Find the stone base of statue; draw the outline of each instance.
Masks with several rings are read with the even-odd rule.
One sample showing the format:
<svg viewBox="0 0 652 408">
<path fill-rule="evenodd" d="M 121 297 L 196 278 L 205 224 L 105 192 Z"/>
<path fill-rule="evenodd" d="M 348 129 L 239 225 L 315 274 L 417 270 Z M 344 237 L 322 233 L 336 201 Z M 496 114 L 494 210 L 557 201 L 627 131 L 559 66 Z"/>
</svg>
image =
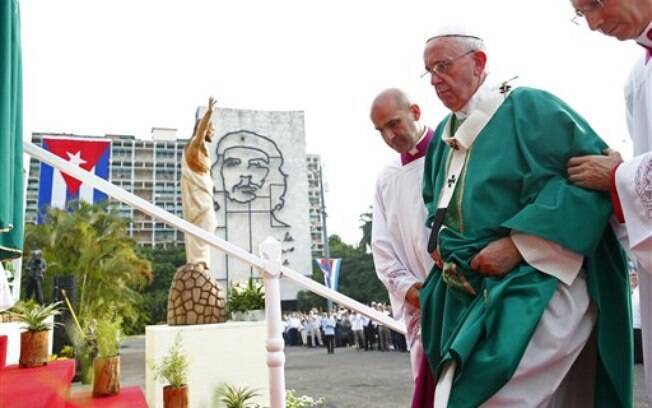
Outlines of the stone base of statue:
<svg viewBox="0 0 652 408">
<path fill-rule="evenodd" d="M 167 310 L 167 324 L 171 326 L 178 325 L 193 325 L 198 324 L 221 323 L 226 321 L 225 296 L 215 280 L 210 277 L 204 263 L 187 264 L 179 268 L 173 278 L 169 292 Z"/>
</svg>

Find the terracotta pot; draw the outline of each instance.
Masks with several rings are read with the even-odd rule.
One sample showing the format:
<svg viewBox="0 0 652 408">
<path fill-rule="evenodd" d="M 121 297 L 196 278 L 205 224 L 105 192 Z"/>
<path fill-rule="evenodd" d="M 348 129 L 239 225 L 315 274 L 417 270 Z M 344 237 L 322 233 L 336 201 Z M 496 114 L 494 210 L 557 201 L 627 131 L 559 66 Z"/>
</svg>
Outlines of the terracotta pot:
<svg viewBox="0 0 652 408">
<path fill-rule="evenodd" d="M 93 361 L 94 376 L 93 381 L 93 397 L 101 397 L 114 395 L 120 392 L 120 356 L 114 356 L 112 357 L 96 357 Z"/>
<path fill-rule="evenodd" d="M 188 386 L 184 384 L 185 385 L 177 386 L 179 387 L 168 385 L 163 388 L 163 394 L 164 408 L 188 408 Z"/>
<path fill-rule="evenodd" d="M 21 345 L 19 363 L 19 367 L 24 367 L 26 368 L 47 365 L 48 359 L 48 349 L 49 331 L 26 331 L 21 333 Z"/>
</svg>

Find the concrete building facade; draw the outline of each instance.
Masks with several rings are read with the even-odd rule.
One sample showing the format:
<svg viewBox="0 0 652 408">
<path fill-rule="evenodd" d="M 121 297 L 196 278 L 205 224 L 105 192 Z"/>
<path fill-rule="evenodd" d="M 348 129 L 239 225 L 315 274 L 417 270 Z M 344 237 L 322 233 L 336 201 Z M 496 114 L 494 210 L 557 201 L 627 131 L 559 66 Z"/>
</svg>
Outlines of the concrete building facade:
<svg viewBox="0 0 652 408">
<path fill-rule="evenodd" d="M 323 207 L 322 185 L 323 181 L 321 159 L 319 155 L 313 154 L 307 154 L 306 158 L 308 185 L 309 214 L 312 258 L 320 258 L 324 256 L 324 240 L 323 219 L 322 215 Z"/>
<path fill-rule="evenodd" d="M 221 137 L 235 129 L 250 132 L 230 137 L 236 142 L 227 148 L 229 152 L 244 151 L 240 145 L 241 136 L 249 137 L 255 143 L 262 143 L 248 151 L 273 150 L 276 144 L 278 158 L 271 158 L 279 164 L 277 174 L 266 175 L 269 195 L 260 194 L 259 199 L 248 201 L 246 188 L 240 196 L 223 195 L 216 208 L 219 221 L 218 235 L 257 254 L 259 242 L 270 234 L 284 243 L 284 264 L 302 273 L 310 275 L 312 258 L 323 256 L 323 229 L 321 213 L 321 164 L 319 155 L 306 155 L 303 112 L 268 112 L 221 109 L 216 116 L 223 121 L 217 122 L 215 142 L 211 148 L 212 162 L 216 163 L 217 143 Z M 142 140 L 130 135 L 106 135 L 102 137 L 49 133 L 34 133 L 31 141 L 40 146 L 44 136 L 111 140 L 110 182 L 182 218 L 182 211 L 180 185 L 182 152 L 188 140 L 177 138 L 176 129 L 152 128 L 151 140 Z M 130 220 L 129 234 L 138 244 L 146 247 L 183 245 L 183 233 L 119 202 L 114 202 L 121 216 Z M 36 222 L 37 212 L 40 163 L 32 158 L 29 169 L 26 203 L 26 222 Z M 229 265 L 222 254 L 215 253 L 215 277 L 223 283 L 243 280 L 252 274 L 251 268 Z M 224 180 L 238 176 L 230 175 L 236 167 L 229 167 L 214 171 L 215 177 L 224 191 Z M 225 228 L 224 210 L 221 214 L 219 208 L 232 210 L 230 233 Z M 284 284 L 283 299 L 294 299 L 297 289 Z M 251 222 L 256 216 L 257 209 L 267 213 L 265 223 Z M 256 163 L 256 171 L 261 171 Z"/>
<path fill-rule="evenodd" d="M 309 212 L 309 183 L 306 158 L 304 114 L 300 111 L 268 111 L 216 108 L 213 123 L 215 135 L 209 150 L 212 160 L 211 174 L 214 184 L 214 198 L 217 220 L 216 235 L 252 253 L 258 253 L 260 244 L 270 235 L 282 243 L 282 261 L 284 265 L 306 275 L 312 274 L 312 247 Z M 248 264 L 216 250 L 211 252 L 212 272 L 220 281 L 240 282 L 257 275 Z M 281 280 L 281 296 L 283 300 L 295 299 L 298 288 L 287 280 Z"/>
<path fill-rule="evenodd" d="M 187 140 L 177 140 L 175 129 L 152 128 L 152 140 L 142 140 L 130 135 L 107 135 L 103 137 L 84 136 L 85 139 L 111 139 L 111 149 L 110 182 L 180 217 L 182 216 L 180 190 L 179 186 L 181 166 L 181 155 Z M 129 234 L 138 244 L 146 247 L 159 246 L 183 245 L 183 233 L 163 223 L 154 221 L 147 215 L 124 204 L 115 202 L 122 217 L 132 220 L 129 226 Z M 26 202 L 26 222 L 36 222 L 40 163 L 32 158 L 30 165 Z M 70 134 L 34 133 L 32 137 L 33 144 L 41 145 L 44 136 L 49 136 L 73 138 L 82 136 Z"/>
</svg>

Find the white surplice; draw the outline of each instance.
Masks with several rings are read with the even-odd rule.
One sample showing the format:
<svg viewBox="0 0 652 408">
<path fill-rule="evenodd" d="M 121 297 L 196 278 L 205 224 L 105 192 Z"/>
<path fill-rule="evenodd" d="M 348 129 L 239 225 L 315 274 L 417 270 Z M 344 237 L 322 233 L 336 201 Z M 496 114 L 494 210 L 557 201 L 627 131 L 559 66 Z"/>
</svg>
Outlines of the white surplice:
<svg viewBox="0 0 652 408">
<path fill-rule="evenodd" d="M 388 290 L 394 318 L 403 320 L 407 329 L 407 340 L 410 346 L 413 375 L 415 379 L 421 357 L 422 349 L 420 337 L 420 312 L 405 302 L 405 296 L 409 288 L 418 282 L 423 282 L 433 266 L 433 262 L 427 252 L 429 232 L 425 225 L 426 210 L 422 195 L 422 187 L 424 158 L 422 157 L 403 166 L 397 157 L 396 163 L 387 166 L 382 170 L 377 179 L 373 208 L 372 233 L 372 249 L 375 268 L 378 276 Z"/>
<path fill-rule="evenodd" d="M 630 255 L 635 259 L 639 276 L 640 298 L 645 375 L 648 395 L 648 399 L 652 400 L 652 78 L 652 62 L 643 57 L 637 62 L 632 70 L 625 86 L 625 95 L 628 129 L 634 145 L 634 158 L 626 161 L 619 166 L 615 177 L 616 187 L 623 212 Z"/>
</svg>

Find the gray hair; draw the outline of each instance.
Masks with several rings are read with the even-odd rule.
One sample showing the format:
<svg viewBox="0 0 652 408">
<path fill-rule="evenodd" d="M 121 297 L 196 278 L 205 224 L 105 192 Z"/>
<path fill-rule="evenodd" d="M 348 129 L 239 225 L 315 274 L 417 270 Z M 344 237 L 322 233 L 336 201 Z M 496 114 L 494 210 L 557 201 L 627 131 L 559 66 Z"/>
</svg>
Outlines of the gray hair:
<svg viewBox="0 0 652 408">
<path fill-rule="evenodd" d="M 439 31 L 439 33 L 434 36 L 429 38 L 426 42 L 426 48 L 430 42 L 440 39 L 449 39 L 460 47 L 462 52 L 477 51 L 487 52 L 484 41 L 481 37 L 468 33 L 465 29 L 457 27 L 459 28 L 446 29 Z M 489 66 L 488 62 L 485 66 L 484 71 L 487 75 L 489 72 Z"/>
<path fill-rule="evenodd" d="M 486 47 L 483 40 L 479 37 L 465 34 L 454 34 L 442 34 L 434 36 L 428 39 L 426 43 L 439 39 L 447 38 L 456 43 L 465 51 L 477 50 L 482 51 L 486 51 Z"/>
</svg>

